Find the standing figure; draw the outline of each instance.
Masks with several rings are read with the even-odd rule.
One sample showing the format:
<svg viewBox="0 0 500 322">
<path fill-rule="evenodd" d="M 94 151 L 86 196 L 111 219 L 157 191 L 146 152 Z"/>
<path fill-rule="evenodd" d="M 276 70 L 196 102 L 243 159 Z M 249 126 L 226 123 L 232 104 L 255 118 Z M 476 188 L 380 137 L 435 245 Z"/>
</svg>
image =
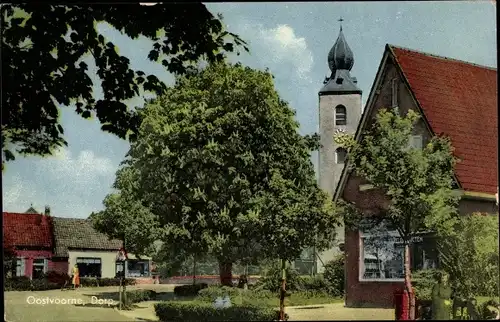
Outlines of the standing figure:
<svg viewBox="0 0 500 322">
<path fill-rule="evenodd" d="M 72 276 L 73 274 L 72 280 L 73 288 L 75 289 L 79 287 L 80 283 L 79 271 L 78 266 L 79 265 L 75 264 L 72 270 Z"/>
<path fill-rule="evenodd" d="M 451 300 L 452 291 L 450 286 L 448 282 L 448 275 L 443 272 L 437 275 L 437 282 L 434 286 L 432 290 L 432 320 L 450 320 L 450 315 Z"/>
</svg>

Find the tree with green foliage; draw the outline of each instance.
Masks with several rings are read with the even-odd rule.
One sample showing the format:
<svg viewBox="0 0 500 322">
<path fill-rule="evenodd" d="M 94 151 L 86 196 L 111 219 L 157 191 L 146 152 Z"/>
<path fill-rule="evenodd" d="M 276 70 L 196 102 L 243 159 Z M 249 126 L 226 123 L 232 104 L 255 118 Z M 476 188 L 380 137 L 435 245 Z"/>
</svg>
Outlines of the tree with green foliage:
<svg viewBox="0 0 500 322">
<path fill-rule="evenodd" d="M 410 109 L 406 115 L 401 115 L 398 109 L 382 109 L 378 113 L 370 128 L 365 131 L 359 141 L 350 136 L 342 133 L 334 138 L 336 142 L 348 149 L 348 163 L 355 175 L 365 179 L 379 191 L 383 192 L 389 201 L 388 206 L 380 209 L 379 213 L 368 220 L 353 207 L 343 207 L 347 210 L 347 222 L 362 225 L 367 229 L 378 226 L 382 220 L 392 229 L 398 232 L 404 244 L 404 260 L 405 286 L 408 293 L 412 294 L 410 259 L 410 244 L 413 236 L 426 231 L 450 231 L 457 219 L 458 194 L 453 188 L 454 167 L 456 162 L 450 140 L 443 136 L 435 136 L 421 149 L 411 148 L 410 141 L 414 127 L 419 118 L 418 114 Z M 410 320 L 415 318 L 415 298 L 410 296 Z"/>
<path fill-rule="evenodd" d="M 475 213 L 471 215 L 460 217 L 456 222 L 452 230 L 437 231 L 438 241 L 437 245 L 438 247 L 441 268 L 447 272 L 450 276 L 450 281 L 457 296 L 467 299 L 471 297 L 484 296 L 497 297 L 500 295 L 498 287 L 499 271 L 499 256 L 498 247 L 499 243 L 498 228 L 498 214 L 491 214 Z"/>
<path fill-rule="evenodd" d="M 218 258 L 222 284 L 230 284 L 232 264 L 246 258 L 281 258 L 288 261 L 297 258 L 304 248 L 312 246 L 322 249 L 335 237 L 335 227 L 338 223 L 337 216 L 328 197 L 316 184 L 310 152 L 318 146 L 318 136 L 301 136 L 298 131 L 299 124 L 294 120 L 295 112 L 279 96 L 274 87 L 273 78 L 269 73 L 237 65 L 215 63 L 189 77 L 179 77 L 173 87 L 166 90 L 165 94 L 145 106 L 141 113 L 142 123 L 139 129 L 137 141 L 132 143 L 126 162 L 136 172 L 133 195 L 155 216 L 163 230 L 164 242 L 179 245 L 190 252 L 196 251 Z"/>
<path fill-rule="evenodd" d="M 132 167 L 123 167 L 117 171 L 115 183 L 113 187 L 116 191 L 106 196 L 103 202 L 105 207 L 102 211 L 90 215 L 89 219 L 91 219 L 96 230 L 107 234 L 109 238 L 117 239 L 124 241 L 124 248 L 128 251 L 133 251 L 134 254 L 151 256 L 157 253 L 155 246 L 155 242 L 162 239 L 163 229 L 159 225 L 154 214 L 136 198 L 134 198 L 134 188 L 137 173 Z"/>
<path fill-rule="evenodd" d="M 148 91 L 160 95 L 167 87 L 155 75 L 146 75 L 143 71 L 131 69 L 129 59 L 119 54 L 117 47 L 100 33 L 97 28 L 98 23 L 105 22 L 133 39 L 144 36 L 153 42 L 152 48 L 146 49 L 148 60 L 159 62 L 171 73 L 182 74 L 190 66 L 203 59 L 209 62 L 222 60 L 226 53 L 242 47 L 246 50 L 245 43 L 236 35 L 225 30 L 221 22 L 222 16 L 214 17 L 202 3 L 159 3 L 153 6 L 142 6 L 138 3 L 114 5 L 106 4 L 84 5 L 63 5 L 28 3 L 21 4 L 2 4 L 2 73 L 4 80 L 2 87 L 2 152 L 4 161 L 13 160 L 16 153 L 23 155 L 50 155 L 56 148 L 67 144 L 64 139 L 58 106 L 76 106 L 75 112 L 87 119 L 94 116 L 102 123 L 102 130 L 110 132 L 121 138 L 134 139 L 141 120 L 136 110 L 127 106 L 126 101 Z M 83 59 L 91 56 L 95 63 L 105 98 L 97 100 L 94 96 L 91 72 Z"/>
</svg>

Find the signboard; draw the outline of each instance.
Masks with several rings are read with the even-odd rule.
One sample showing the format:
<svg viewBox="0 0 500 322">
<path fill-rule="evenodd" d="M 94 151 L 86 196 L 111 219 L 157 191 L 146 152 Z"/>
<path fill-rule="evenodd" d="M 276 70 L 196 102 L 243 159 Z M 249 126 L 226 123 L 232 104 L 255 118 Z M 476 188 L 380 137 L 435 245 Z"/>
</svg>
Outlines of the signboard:
<svg viewBox="0 0 500 322">
<path fill-rule="evenodd" d="M 116 261 L 125 261 L 127 259 L 127 255 L 124 249 L 122 247 L 118 252 L 116 257 Z"/>
<path fill-rule="evenodd" d="M 231 301 L 228 295 L 227 294 L 224 298 L 220 297 L 217 297 L 214 302 L 214 307 L 218 309 L 231 307 L 232 306 Z"/>
</svg>

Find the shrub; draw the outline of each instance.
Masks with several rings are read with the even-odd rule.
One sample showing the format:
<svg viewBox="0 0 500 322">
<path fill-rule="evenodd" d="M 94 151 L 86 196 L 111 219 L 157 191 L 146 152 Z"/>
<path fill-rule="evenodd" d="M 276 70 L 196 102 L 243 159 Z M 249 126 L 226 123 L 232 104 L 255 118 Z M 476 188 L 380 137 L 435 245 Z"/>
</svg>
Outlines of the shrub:
<svg viewBox="0 0 500 322">
<path fill-rule="evenodd" d="M 425 301 L 432 300 L 432 289 L 436 283 L 438 274 L 440 274 L 441 270 L 431 269 L 427 269 L 425 270 L 421 270 L 412 272 L 412 284 L 415 294 L 416 298 L 421 301 Z"/>
<path fill-rule="evenodd" d="M 108 286 L 119 286 L 120 284 L 120 279 L 118 278 L 80 278 L 80 283 L 81 287 L 87 287 Z M 125 279 L 122 281 L 122 285 L 126 285 L 127 286 L 131 285 L 135 285 L 136 282 L 135 279 Z"/>
<path fill-rule="evenodd" d="M 61 287 L 62 286 L 56 283 L 53 283 L 47 280 L 47 279 L 42 278 L 40 279 L 33 279 L 31 282 L 32 285 L 31 290 L 34 291 L 39 291 L 56 289 L 60 289 Z"/>
<path fill-rule="evenodd" d="M 30 291 L 31 289 L 31 281 L 28 277 L 22 276 L 21 277 L 17 277 L 5 278 L 5 291 Z"/>
<path fill-rule="evenodd" d="M 197 298 L 203 301 L 209 302 L 213 302 L 216 298 L 220 297 L 229 296 L 232 300 L 241 294 L 242 290 L 238 288 L 234 288 L 225 286 L 210 286 L 201 290 L 197 293 L 198 297 Z"/>
<path fill-rule="evenodd" d="M 499 239 L 498 230 L 498 215 L 493 215 L 476 213 L 471 215 L 460 217 L 453 230 L 438 233 L 438 247 L 440 263 L 442 267 L 450 276 L 450 281 L 456 294 L 464 298 L 476 296 L 498 296 L 497 289 L 499 257 L 498 248 Z"/>
<path fill-rule="evenodd" d="M 96 287 L 100 285 L 98 282 L 100 281 L 96 278 L 90 278 L 84 277 L 86 278 L 80 278 L 80 286 L 83 287 Z"/>
<path fill-rule="evenodd" d="M 318 275 L 314 276 L 305 276 L 301 277 L 301 289 L 304 291 L 326 291 L 327 289 L 327 284 L 323 276 L 321 275 Z"/>
<path fill-rule="evenodd" d="M 126 296 L 122 298 L 122 301 L 123 307 L 127 309 L 132 307 L 133 304 L 136 303 L 147 301 L 151 301 L 156 300 L 157 293 L 155 291 L 151 290 L 135 290 L 133 291 L 128 291 L 126 292 Z"/>
<path fill-rule="evenodd" d="M 306 290 L 302 291 L 296 292 L 290 295 L 292 297 L 298 297 L 308 299 L 316 298 L 320 297 L 331 296 L 324 290 Z"/>
<path fill-rule="evenodd" d="M 66 282 L 66 281 L 70 281 L 70 276 L 66 273 L 54 271 L 49 271 L 44 276 L 49 282 L 57 284 L 62 287 Z"/>
<path fill-rule="evenodd" d="M 282 270 L 280 264 L 276 262 L 271 264 L 264 272 L 264 275 L 260 278 L 256 284 L 256 289 L 261 289 L 268 290 L 274 292 L 278 292 L 281 288 Z M 294 269 L 290 267 L 287 267 L 286 272 L 286 287 L 287 291 L 296 291 L 302 289 L 302 281 L 298 272 Z"/>
<path fill-rule="evenodd" d="M 199 291 L 208 287 L 208 283 L 200 283 L 198 284 L 184 285 L 176 286 L 174 289 L 174 294 L 178 296 L 194 296 L 198 295 Z"/>
<path fill-rule="evenodd" d="M 276 309 L 268 308 L 264 308 L 248 305 L 236 305 L 226 308 L 215 308 L 212 303 L 166 302 L 155 304 L 155 312 L 160 321 L 274 321 L 278 320 L 279 313 Z M 288 320 L 288 314 L 285 319 Z"/>
<path fill-rule="evenodd" d="M 204 302 L 212 303 L 218 298 L 228 296 L 232 303 L 245 305 L 248 304 L 252 304 L 266 306 L 268 302 L 267 300 L 271 298 L 277 298 L 278 294 L 272 292 L 268 290 L 244 290 L 237 288 L 233 288 L 225 286 L 211 286 L 200 291 L 199 291 L 197 299 Z"/>
<path fill-rule="evenodd" d="M 343 253 L 336 258 L 326 263 L 324 267 L 323 277 L 327 288 L 328 293 L 333 296 L 344 296 L 345 280 L 344 281 L 345 276 L 344 265 L 345 261 Z"/>
<path fill-rule="evenodd" d="M 59 284 L 50 282 L 45 278 L 36 279 L 30 280 L 29 277 L 21 276 L 23 277 L 14 277 L 5 279 L 5 291 L 41 291 L 46 290 L 57 289 L 61 287 Z"/>
</svg>

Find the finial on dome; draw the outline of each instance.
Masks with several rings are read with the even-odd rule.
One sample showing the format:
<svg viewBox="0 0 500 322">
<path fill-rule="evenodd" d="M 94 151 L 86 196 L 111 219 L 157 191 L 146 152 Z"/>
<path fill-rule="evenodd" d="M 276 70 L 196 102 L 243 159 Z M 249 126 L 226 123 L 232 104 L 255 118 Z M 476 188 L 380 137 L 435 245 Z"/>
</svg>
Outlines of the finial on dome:
<svg viewBox="0 0 500 322">
<path fill-rule="evenodd" d="M 344 20 L 341 16 L 340 19 L 337 20 L 340 22 L 340 31 L 342 31 L 342 23 Z"/>
</svg>

